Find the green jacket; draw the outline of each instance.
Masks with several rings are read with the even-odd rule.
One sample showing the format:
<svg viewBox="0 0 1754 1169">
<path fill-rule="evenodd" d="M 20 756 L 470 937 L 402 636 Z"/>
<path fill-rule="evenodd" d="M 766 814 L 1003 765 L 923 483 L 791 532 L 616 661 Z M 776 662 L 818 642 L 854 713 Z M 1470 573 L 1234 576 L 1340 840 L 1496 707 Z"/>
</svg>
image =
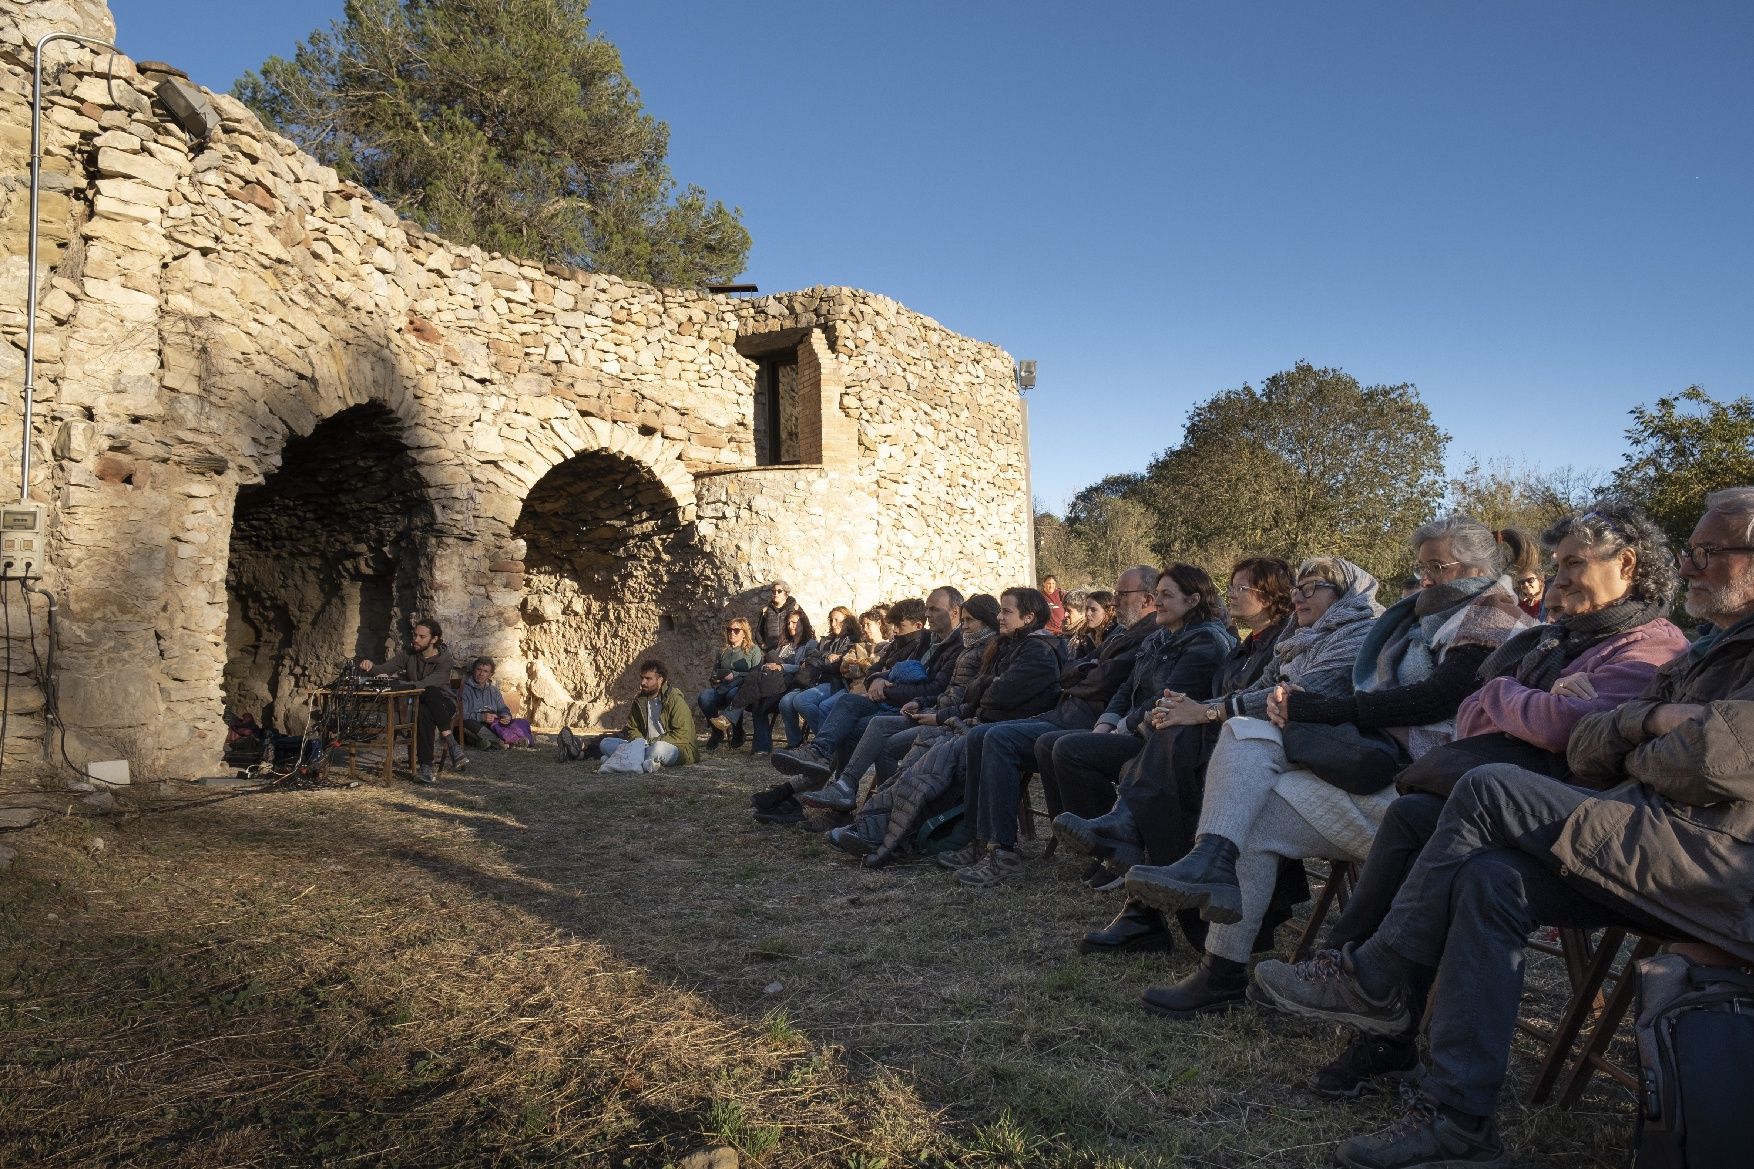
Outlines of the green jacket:
<svg viewBox="0 0 1754 1169">
<path fill-rule="evenodd" d="M 680 764 L 691 764 L 698 761 L 698 751 L 694 721 L 687 701 L 679 689 L 666 683 L 660 692 L 662 731 L 659 741 L 672 744 L 680 751 Z M 622 737 L 643 739 L 647 736 L 646 713 L 646 702 L 636 696 Z"/>
</svg>

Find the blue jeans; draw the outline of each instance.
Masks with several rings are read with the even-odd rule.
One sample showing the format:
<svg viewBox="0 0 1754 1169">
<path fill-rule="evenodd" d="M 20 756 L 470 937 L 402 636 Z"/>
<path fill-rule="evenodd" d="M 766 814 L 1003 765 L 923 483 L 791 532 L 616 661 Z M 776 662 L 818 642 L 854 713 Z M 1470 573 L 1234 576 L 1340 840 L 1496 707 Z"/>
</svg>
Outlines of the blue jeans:
<svg viewBox="0 0 1754 1169">
<path fill-rule="evenodd" d="M 651 756 L 660 767 L 673 766 L 680 760 L 681 754 L 679 748 L 673 743 L 659 741 L 652 743 Z M 600 740 L 599 751 L 603 758 L 607 759 L 630 741 L 616 736 L 610 736 Z"/>
<path fill-rule="evenodd" d="M 712 687 L 702 691 L 696 697 L 696 701 L 704 720 L 709 720 L 726 706 L 735 695 L 738 683 L 732 682 Z M 735 711 L 734 723 L 741 724 L 742 718 L 742 709 Z"/>
<path fill-rule="evenodd" d="M 823 683 L 806 689 L 790 691 L 779 699 L 779 712 L 788 747 L 797 747 L 803 742 L 805 727 L 814 730 L 819 726 L 821 718 L 820 709 L 822 703 L 836 692 L 832 683 Z"/>
<path fill-rule="evenodd" d="M 1596 795 L 1508 764 L 1491 764 L 1467 772 L 1454 791 L 1370 945 L 1385 944 L 1408 962 L 1439 969 L 1428 1033 L 1431 1069 L 1421 1088 L 1430 1099 L 1470 1115 L 1489 1116 L 1495 1112 L 1520 1005 L 1527 934 L 1537 926 L 1586 927 L 1613 925 L 1673 933 L 1633 906 L 1565 877 L 1551 849 L 1571 812 Z"/>
<path fill-rule="evenodd" d="M 1034 743 L 1039 736 L 1063 729 L 1058 723 L 1039 718 L 976 725 L 966 735 L 965 813 L 977 839 L 1009 848 L 1016 846 L 1017 809 L 1025 776 L 1034 770 Z"/>
<path fill-rule="evenodd" d="M 863 695 L 843 691 L 833 697 L 833 709 L 829 711 L 817 730 L 817 736 L 814 746 L 822 754 L 833 760 L 843 743 L 855 743 L 866 722 L 884 708 Z"/>
</svg>

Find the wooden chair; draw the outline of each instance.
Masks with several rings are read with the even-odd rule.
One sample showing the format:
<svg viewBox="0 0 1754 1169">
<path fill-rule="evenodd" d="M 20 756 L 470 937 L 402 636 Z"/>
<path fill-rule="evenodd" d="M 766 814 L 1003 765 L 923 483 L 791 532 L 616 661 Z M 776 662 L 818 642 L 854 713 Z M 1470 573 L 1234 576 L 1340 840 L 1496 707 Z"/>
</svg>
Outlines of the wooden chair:
<svg viewBox="0 0 1754 1169">
<path fill-rule="evenodd" d="M 1558 952 L 1565 961 L 1573 989 L 1557 1022 L 1550 1027 L 1540 1021 L 1520 1020 L 1517 1027 L 1546 1044 L 1546 1050 L 1526 1097 L 1530 1104 L 1541 1104 L 1558 1088 L 1558 1107 L 1568 1110 L 1577 1104 L 1598 1071 L 1636 1093 L 1640 1088 L 1637 1075 L 1615 1063 L 1607 1054 L 1613 1039 L 1636 1000 L 1637 978 L 1636 963 L 1666 948 L 1685 954 L 1692 961 L 1706 965 L 1740 966 L 1740 960 L 1722 950 L 1675 935 L 1645 933 L 1610 926 L 1592 940 L 1587 930 L 1561 930 Z M 1532 947 L 1552 954 L 1556 949 L 1541 943 L 1531 943 Z M 1624 960 L 1616 963 L 1629 940 L 1632 945 Z"/>
<path fill-rule="evenodd" d="M 1357 881 L 1358 863 L 1344 860 L 1329 860 L 1327 876 L 1312 906 L 1309 918 L 1299 936 L 1291 958 L 1293 964 L 1307 960 L 1315 948 L 1315 944 L 1327 916 L 1336 906 L 1343 910 Z"/>
</svg>

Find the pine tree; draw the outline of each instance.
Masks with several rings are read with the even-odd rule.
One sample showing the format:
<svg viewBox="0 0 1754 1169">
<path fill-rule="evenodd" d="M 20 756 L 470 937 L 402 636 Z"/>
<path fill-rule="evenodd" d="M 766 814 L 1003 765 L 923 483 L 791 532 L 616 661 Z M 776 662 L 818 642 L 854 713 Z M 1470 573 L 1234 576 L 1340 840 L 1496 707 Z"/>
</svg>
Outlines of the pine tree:
<svg viewBox="0 0 1754 1169">
<path fill-rule="evenodd" d="M 436 234 L 521 258 L 560 263 L 668 286 L 693 287 L 734 278 L 745 266 L 751 240 L 738 212 L 691 185 L 678 194 L 666 163 L 668 127 L 646 114 L 613 44 L 589 34 L 586 0 L 347 0 L 342 19 L 300 43 L 291 61 L 275 56 L 237 82 L 233 94 L 302 148 Z"/>
</svg>

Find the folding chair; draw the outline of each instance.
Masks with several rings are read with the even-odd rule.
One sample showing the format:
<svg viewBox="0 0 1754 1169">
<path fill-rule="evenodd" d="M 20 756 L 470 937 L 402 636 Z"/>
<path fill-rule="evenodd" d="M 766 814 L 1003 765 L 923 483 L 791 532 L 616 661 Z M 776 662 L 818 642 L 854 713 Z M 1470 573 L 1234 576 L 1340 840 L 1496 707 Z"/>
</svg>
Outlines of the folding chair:
<svg viewBox="0 0 1754 1169">
<path fill-rule="evenodd" d="M 1312 906 L 1309 918 L 1299 936 L 1291 958 L 1292 963 L 1306 961 L 1315 948 L 1315 943 L 1330 911 L 1337 906 L 1343 910 L 1356 883 L 1358 867 L 1356 862 L 1341 860 L 1329 860 L 1328 874 Z"/>
</svg>

